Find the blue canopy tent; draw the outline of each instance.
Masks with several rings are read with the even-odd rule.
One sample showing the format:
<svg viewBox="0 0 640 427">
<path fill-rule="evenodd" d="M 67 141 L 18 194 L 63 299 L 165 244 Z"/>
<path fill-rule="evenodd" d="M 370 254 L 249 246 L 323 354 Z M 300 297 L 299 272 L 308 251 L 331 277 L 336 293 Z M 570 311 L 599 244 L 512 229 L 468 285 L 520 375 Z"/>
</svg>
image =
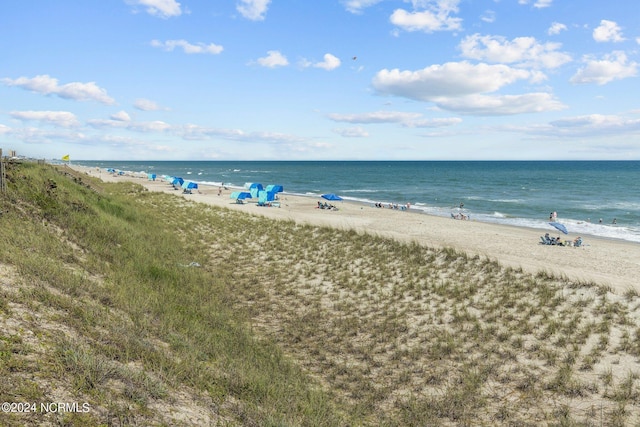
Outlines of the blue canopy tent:
<svg viewBox="0 0 640 427">
<path fill-rule="evenodd" d="M 236 200 L 236 203 L 242 203 L 242 201 L 248 198 L 252 198 L 251 193 L 247 192 L 236 191 L 231 193 L 230 198 Z"/>
<path fill-rule="evenodd" d="M 341 197 L 333 193 L 329 193 L 321 195 L 321 197 L 327 200 L 335 201 L 339 201 L 343 200 Z"/>
<path fill-rule="evenodd" d="M 282 192 L 284 191 L 282 185 L 278 185 L 270 184 L 272 185 L 267 185 L 267 187 L 265 189 L 266 191 L 271 192 L 276 192 L 274 193 Z"/>
<path fill-rule="evenodd" d="M 157 176 L 156 174 L 150 173 L 148 175 L 147 173 L 148 180 L 153 181 L 155 181 Z"/>
<path fill-rule="evenodd" d="M 108 168 L 106 169 L 108 173 L 114 173 L 117 171 L 113 168 Z"/>
<path fill-rule="evenodd" d="M 193 189 L 197 189 L 198 188 L 198 184 L 194 182 L 190 181 L 186 181 L 182 184 L 181 188 L 182 187 L 185 193 L 191 193 L 192 188 Z"/>
<path fill-rule="evenodd" d="M 258 206 L 262 206 L 269 203 L 268 202 L 274 201 L 276 198 L 276 193 L 271 191 L 267 191 L 263 190 L 264 191 L 259 191 L 258 196 Z"/>
<path fill-rule="evenodd" d="M 260 191 L 264 190 L 262 184 L 258 183 L 253 183 L 249 185 L 249 190 L 251 194 L 251 197 L 257 198 Z"/>
<path fill-rule="evenodd" d="M 171 182 L 172 185 L 177 186 L 182 186 L 183 182 L 184 184 L 184 179 L 180 177 L 174 177 Z"/>
</svg>

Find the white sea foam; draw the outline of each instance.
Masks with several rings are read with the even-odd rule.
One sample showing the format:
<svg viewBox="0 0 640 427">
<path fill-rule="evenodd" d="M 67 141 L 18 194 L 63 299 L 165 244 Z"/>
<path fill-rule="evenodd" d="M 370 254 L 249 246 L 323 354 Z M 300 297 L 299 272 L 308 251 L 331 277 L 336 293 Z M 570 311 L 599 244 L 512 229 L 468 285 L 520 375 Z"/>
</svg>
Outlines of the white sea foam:
<svg viewBox="0 0 640 427">
<path fill-rule="evenodd" d="M 489 199 L 490 202 L 501 203 L 524 203 L 525 201 L 521 199 Z"/>
</svg>

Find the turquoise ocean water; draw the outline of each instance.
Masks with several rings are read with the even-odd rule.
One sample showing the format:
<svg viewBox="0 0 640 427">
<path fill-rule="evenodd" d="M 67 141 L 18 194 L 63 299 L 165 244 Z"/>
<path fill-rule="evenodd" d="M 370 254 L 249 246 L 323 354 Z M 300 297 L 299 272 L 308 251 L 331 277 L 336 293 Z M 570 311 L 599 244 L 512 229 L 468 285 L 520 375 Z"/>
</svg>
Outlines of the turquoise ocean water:
<svg viewBox="0 0 640 427">
<path fill-rule="evenodd" d="M 76 161 L 80 165 L 101 168 L 110 168 L 130 172 L 141 172 L 177 176 L 206 185 L 218 186 L 223 182 L 226 186 L 241 188 L 247 183 L 282 184 L 286 193 L 315 197 L 328 192 L 336 193 L 345 199 L 367 203 L 411 203 L 411 210 L 446 217 L 462 211 L 473 220 L 545 229 L 555 234 L 555 229 L 548 225 L 550 212 L 557 212 L 558 222 L 565 224 L 571 235 L 586 234 L 640 243 L 640 161 L 281 161 Z"/>
</svg>

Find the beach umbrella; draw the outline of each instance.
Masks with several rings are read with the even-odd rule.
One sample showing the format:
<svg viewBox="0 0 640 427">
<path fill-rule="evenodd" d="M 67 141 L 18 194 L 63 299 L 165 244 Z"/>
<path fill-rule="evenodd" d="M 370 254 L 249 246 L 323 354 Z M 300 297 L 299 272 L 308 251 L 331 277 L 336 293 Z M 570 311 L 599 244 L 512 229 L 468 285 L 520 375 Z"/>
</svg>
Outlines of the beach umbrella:
<svg viewBox="0 0 640 427">
<path fill-rule="evenodd" d="M 343 200 L 341 197 L 333 193 L 329 193 L 321 195 L 321 197 L 327 200 L 335 201 L 339 201 Z"/>
<path fill-rule="evenodd" d="M 174 177 L 172 181 L 171 182 L 172 185 L 176 185 L 180 186 L 184 183 L 184 179 L 180 177 Z"/>
<path fill-rule="evenodd" d="M 252 196 L 251 193 L 247 192 L 243 192 L 237 191 L 236 192 L 232 192 L 230 196 L 231 199 L 242 200 L 253 197 Z"/>
<path fill-rule="evenodd" d="M 560 231 L 565 234 L 568 234 L 567 228 L 562 224 L 557 222 L 550 222 L 549 224 L 554 227 Z"/>
<path fill-rule="evenodd" d="M 149 181 L 150 180 L 155 181 L 157 176 L 158 175 L 150 173 L 147 176 Z"/>
</svg>

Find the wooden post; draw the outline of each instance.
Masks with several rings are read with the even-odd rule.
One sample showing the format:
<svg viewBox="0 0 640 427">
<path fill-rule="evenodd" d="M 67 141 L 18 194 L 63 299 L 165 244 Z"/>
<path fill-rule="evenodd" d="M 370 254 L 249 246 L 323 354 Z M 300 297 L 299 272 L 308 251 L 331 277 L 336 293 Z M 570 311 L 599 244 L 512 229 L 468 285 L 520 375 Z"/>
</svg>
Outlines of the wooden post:
<svg viewBox="0 0 640 427">
<path fill-rule="evenodd" d="M 6 179 L 5 164 L 4 159 L 0 154 L 0 192 L 5 192 L 6 190 Z"/>
</svg>

